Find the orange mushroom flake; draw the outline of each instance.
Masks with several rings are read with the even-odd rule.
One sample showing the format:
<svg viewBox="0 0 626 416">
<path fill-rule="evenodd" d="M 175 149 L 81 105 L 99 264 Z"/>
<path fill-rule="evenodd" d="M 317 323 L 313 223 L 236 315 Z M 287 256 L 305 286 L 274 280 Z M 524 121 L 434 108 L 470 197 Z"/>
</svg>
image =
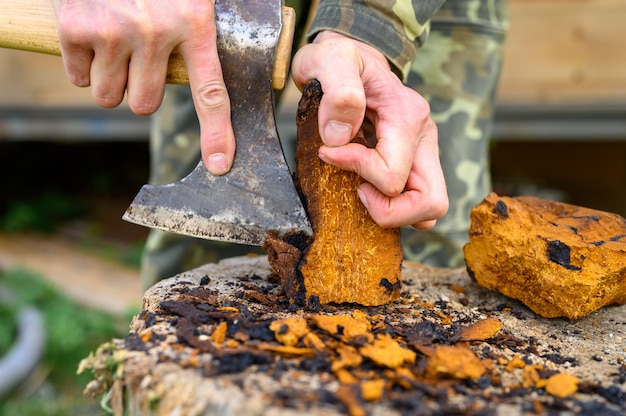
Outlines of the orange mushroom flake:
<svg viewBox="0 0 626 416">
<path fill-rule="evenodd" d="M 506 371 L 509 372 L 513 371 L 515 369 L 519 369 L 523 368 L 527 365 L 526 364 L 520 356 L 519 354 L 516 354 L 508 363 L 505 368 Z"/>
<path fill-rule="evenodd" d="M 491 317 L 478 321 L 471 325 L 462 327 L 460 333 L 461 340 L 466 341 L 479 341 L 491 338 L 497 334 L 503 327 L 502 323 L 497 318 Z"/>
<path fill-rule="evenodd" d="M 359 354 L 358 350 L 354 347 L 347 345 L 341 345 L 337 347 L 336 351 L 339 356 L 331 365 L 331 370 L 335 372 L 346 367 L 357 367 L 362 363 L 363 357 Z"/>
<path fill-rule="evenodd" d="M 378 401 L 382 398 L 384 391 L 386 383 L 385 379 L 379 378 L 380 379 L 366 380 L 361 382 L 361 393 L 364 400 L 369 401 Z"/>
<path fill-rule="evenodd" d="M 566 373 L 559 373 L 553 375 L 547 379 L 545 387 L 546 392 L 555 397 L 564 398 L 574 393 L 578 390 L 578 385 L 579 381 L 577 377 L 571 375 Z"/>
<path fill-rule="evenodd" d="M 361 335 L 371 336 L 371 326 L 370 322 L 365 314 L 357 310 L 355 310 L 352 315 L 340 315 L 336 316 L 324 315 L 314 315 L 310 317 L 312 323 L 322 330 L 332 335 L 340 334 L 346 339 L 348 340 Z"/>
<path fill-rule="evenodd" d="M 309 329 L 306 320 L 300 317 L 289 317 L 287 318 L 273 321 L 270 325 L 270 330 L 272 330 L 277 341 L 286 346 L 292 347 L 298 344 L 300 339 L 309 332 Z"/>
<path fill-rule="evenodd" d="M 218 325 L 213 331 L 210 337 L 210 339 L 214 344 L 219 345 L 223 344 L 225 340 L 226 336 L 227 328 L 227 322 L 223 321 L 218 324 Z"/>
<path fill-rule="evenodd" d="M 360 348 L 360 353 L 374 362 L 379 365 L 394 369 L 399 367 L 406 363 L 413 363 L 416 358 L 416 353 L 403 347 L 388 334 L 380 335 L 370 344 L 367 344 Z"/>
<path fill-rule="evenodd" d="M 302 348 L 291 346 L 281 345 L 277 345 L 266 343 L 260 343 L 253 346 L 260 350 L 269 351 L 285 356 L 290 356 L 288 357 L 297 356 L 302 356 L 309 357 L 315 355 L 315 350 L 308 348 Z"/>
<path fill-rule="evenodd" d="M 481 377 L 486 371 L 483 364 L 471 349 L 465 347 L 441 345 L 437 347 L 434 353 L 429 359 L 427 365 L 427 372 L 433 376 L 450 376 L 457 379 L 471 379 L 475 380 Z"/>
</svg>

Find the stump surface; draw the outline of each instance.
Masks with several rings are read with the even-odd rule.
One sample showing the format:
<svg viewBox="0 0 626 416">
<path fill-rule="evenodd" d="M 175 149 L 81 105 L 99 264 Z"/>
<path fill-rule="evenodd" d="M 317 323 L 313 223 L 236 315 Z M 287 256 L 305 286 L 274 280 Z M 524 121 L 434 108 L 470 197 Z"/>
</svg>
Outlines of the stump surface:
<svg viewBox="0 0 626 416">
<path fill-rule="evenodd" d="M 159 283 L 144 294 L 143 312 L 134 319 L 128 336 L 103 346 L 96 355 L 86 360 L 83 367 L 97 370 L 88 390 L 96 395 L 110 388 L 112 406 L 120 416 L 125 411 L 132 415 L 335 415 L 350 414 L 391 415 L 414 414 L 532 414 L 585 411 L 589 414 L 619 414 L 626 411 L 625 364 L 626 306 L 602 308 L 577 321 L 542 318 L 520 303 L 478 286 L 463 270 L 437 269 L 415 264 L 405 264 L 402 271 L 404 286 L 402 297 L 382 307 L 321 306 L 319 311 L 292 310 L 265 257 L 239 257 L 204 266 Z"/>
</svg>

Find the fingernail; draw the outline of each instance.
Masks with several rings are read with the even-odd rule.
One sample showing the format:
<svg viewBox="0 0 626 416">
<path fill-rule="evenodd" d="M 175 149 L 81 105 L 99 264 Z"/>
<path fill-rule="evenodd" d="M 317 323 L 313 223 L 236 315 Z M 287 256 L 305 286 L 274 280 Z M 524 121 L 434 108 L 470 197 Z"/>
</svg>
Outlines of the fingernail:
<svg viewBox="0 0 626 416">
<path fill-rule="evenodd" d="M 348 124 L 332 120 L 327 123 L 327 124 L 324 130 L 324 141 L 326 145 L 332 146 L 336 146 L 343 145 L 349 142 L 351 138 L 352 126 Z"/>
<path fill-rule="evenodd" d="M 368 202 L 364 192 L 360 189 L 357 189 L 357 193 L 360 200 L 367 210 L 369 210 Z"/>
<path fill-rule="evenodd" d="M 210 173 L 217 176 L 222 175 L 228 172 L 229 168 L 227 164 L 226 158 L 223 153 L 216 153 L 211 155 L 207 159 L 207 167 Z"/>
</svg>

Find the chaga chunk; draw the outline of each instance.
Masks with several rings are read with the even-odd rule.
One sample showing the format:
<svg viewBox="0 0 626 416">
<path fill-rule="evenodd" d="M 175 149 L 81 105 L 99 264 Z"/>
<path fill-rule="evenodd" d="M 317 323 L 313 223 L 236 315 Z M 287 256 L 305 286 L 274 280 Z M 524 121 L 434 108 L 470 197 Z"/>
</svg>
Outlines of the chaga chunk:
<svg viewBox="0 0 626 416">
<path fill-rule="evenodd" d="M 578 319 L 605 305 L 626 303 L 626 242 L 619 238 L 626 233 L 626 220 L 619 215 L 564 203 L 527 196 L 511 198 L 492 193 L 473 209 L 471 215 L 470 242 L 463 248 L 469 274 L 482 286 L 521 301 L 534 311 L 544 317 L 563 317 Z"/>
<path fill-rule="evenodd" d="M 385 229 L 376 224 L 358 198 L 357 189 L 364 181 L 358 174 L 345 171 L 325 163 L 318 156 L 318 150 L 322 144 L 318 129 L 317 113 L 322 94 L 321 84 L 314 80 L 306 86 L 299 104 L 297 117 L 298 139 L 296 158 L 296 185 L 308 213 L 313 229 L 313 240 L 305 247 L 295 247 L 286 241 L 295 237 L 277 238 L 274 234 L 266 242 L 265 247 L 274 270 L 280 276 L 287 295 L 294 304 L 305 306 L 311 297 L 322 304 L 337 303 L 355 303 L 368 306 L 382 305 L 400 296 L 402 253 L 399 228 Z M 365 146 L 364 135 L 360 131 L 354 141 Z"/>
</svg>

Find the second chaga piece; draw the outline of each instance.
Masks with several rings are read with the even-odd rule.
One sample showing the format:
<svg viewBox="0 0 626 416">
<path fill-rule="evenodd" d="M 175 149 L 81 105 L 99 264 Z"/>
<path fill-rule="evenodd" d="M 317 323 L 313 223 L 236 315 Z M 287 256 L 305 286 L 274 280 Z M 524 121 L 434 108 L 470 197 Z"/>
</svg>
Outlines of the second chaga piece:
<svg viewBox="0 0 626 416">
<path fill-rule="evenodd" d="M 305 89 L 299 105 L 297 119 L 298 137 L 296 182 L 311 222 L 314 233 L 312 243 L 308 244 L 302 239 L 291 236 L 281 239 L 271 237 L 266 241 L 265 248 L 273 268 L 281 277 L 286 292 L 293 303 L 301 304 L 355 303 L 368 306 L 382 305 L 400 296 L 402 252 L 398 229 L 383 229 L 374 222 L 358 198 L 356 190 L 363 180 L 358 174 L 344 171 L 321 161 L 317 154 L 322 143 L 318 130 L 317 112 L 322 95 L 320 83 L 313 80 Z"/>
<path fill-rule="evenodd" d="M 470 242 L 463 248 L 468 270 L 480 285 L 521 301 L 541 316 L 549 318 L 556 317 L 580 318 L 605 305 L 626 303 L 626 221 L 621 216 L 591 209 L 532 197 L 501 197 L 495 194 L 491 194 L 471 212 Z"/>
</svg>

